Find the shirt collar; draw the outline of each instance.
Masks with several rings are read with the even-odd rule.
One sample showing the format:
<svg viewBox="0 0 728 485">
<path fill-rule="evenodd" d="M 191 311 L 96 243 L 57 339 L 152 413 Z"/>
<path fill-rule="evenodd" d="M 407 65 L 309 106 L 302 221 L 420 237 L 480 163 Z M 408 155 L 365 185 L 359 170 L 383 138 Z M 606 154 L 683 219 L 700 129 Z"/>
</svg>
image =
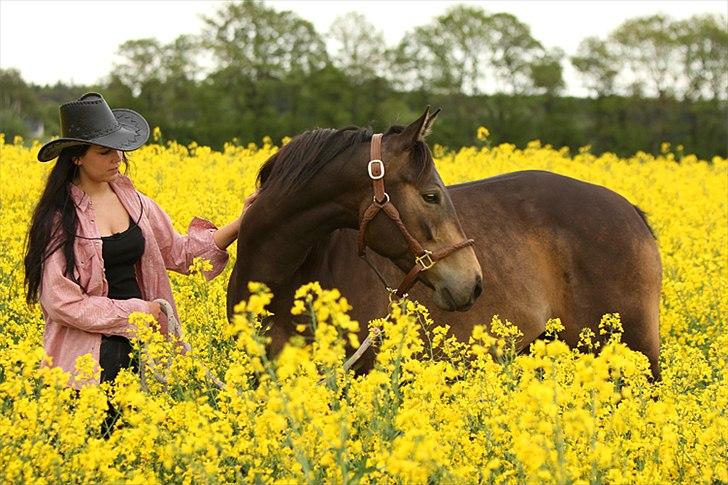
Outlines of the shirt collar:
<svg viewBox="0 0 728 485">
<path fill-rule="evenodd" d="M 91 199 L 83 190 L 74 184 L 70 182 L 70 191 L 71 197 L 76 207 L 82 211 L 86 211 L 89 205 Z"/>
<path fill-rule="evenodd" d="M 129 190 L 134 190 L 134 186 L 130 179 L 126 175 L 120 174 L 117 178 L 109 183 L 117 194 L 124 193 Z"/>
<path fill-rule="evenodd" d="M 71 197 L 78 209 L 84 212 L 88 209 L 91 199 L 82 189 L 72 183 L 70 185 L 70 191 Z M 118 195 L 124 193 L 129 190 L 134 190 L 134 187 L 131 181 L 127 176 L 121 174 L 113 181 L 109 182 L 113 189 Z"/>
</svg>

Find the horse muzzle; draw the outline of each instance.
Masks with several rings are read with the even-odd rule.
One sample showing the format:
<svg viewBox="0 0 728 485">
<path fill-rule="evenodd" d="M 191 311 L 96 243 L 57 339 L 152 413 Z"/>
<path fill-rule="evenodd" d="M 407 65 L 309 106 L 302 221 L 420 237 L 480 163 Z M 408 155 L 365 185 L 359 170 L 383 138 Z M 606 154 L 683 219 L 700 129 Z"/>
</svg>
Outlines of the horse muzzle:
<svg viewBox="0 0 728 485">
<path fill-rule="evenodd" d="M 479 274 L 470 279 L 469 283 L 434 284 L 434 300 L 438 307 L 446 311 L 467 311 L 472 307 L 477 299 L 482 293 L 483 289 L 482 276 Z"/>
</svg>

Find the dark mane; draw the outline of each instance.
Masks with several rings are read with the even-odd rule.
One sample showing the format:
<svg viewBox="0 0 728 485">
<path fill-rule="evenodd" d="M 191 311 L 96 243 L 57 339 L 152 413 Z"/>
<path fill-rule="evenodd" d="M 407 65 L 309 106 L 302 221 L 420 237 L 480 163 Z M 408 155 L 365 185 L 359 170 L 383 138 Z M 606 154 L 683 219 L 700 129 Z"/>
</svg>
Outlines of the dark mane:
<svg viewBox="0 0 728 485">
<path fill-rule="evenodd" d="M 274 188 L 285 193 L 293 190 L 298 186 L 302 186 L 318 173 L 320 169 L 333 159 L 356 143 L 371 140 L 372 132 L 371 128 L 361 128 L 352 126 L 337 130 L 333 129 L 317 129 L 305 132 L 294 138 L 266 161 L 259 170 L 257 180 L 259 187 L 265 190 Z"/>
<path fill-rule="evenodd" d="M 276 190 L 286 194 L 295 191 L 297 187 L 305 186 L 325 165 L 355 144 L 371 140 L 373 133 L 371 128 L 364 128 L 351 126 L 341 129 L 316 129 L 305 132 L 295 137 L 262 165 L 257 176 L 257 185 L 264 190 Z M 418 178 L 422 176 L 434 163 L 428 147 L 424 142 L 416 142 L 411 152 L 411 158 L 418 166 Z M 386 131 L 385 135 L 401 133 L 405 127 L 399 126 L 392 126 Z"/>
</svg>

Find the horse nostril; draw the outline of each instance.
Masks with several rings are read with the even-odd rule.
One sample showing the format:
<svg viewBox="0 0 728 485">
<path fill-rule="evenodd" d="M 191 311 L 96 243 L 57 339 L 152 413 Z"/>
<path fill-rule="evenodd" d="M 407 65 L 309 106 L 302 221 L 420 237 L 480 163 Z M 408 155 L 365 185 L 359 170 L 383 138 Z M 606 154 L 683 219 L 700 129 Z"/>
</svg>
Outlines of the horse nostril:
<svg viewBox="0 0 728 485">
<path fill-rule="evenodd" d="M 473 293 L 473 300 L 477 299 L 481 294 L 483 289 L 482 284 L 482 279 L 479 275 L 477 278 L 475 287 Z"/>
</svg>

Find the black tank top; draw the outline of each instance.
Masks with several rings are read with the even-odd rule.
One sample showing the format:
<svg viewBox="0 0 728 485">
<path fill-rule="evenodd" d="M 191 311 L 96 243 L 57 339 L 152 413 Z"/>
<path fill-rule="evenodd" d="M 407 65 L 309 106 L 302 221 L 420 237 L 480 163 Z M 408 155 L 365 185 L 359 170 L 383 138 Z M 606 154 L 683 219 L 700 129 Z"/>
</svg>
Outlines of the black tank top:
<svg viewBox="0 0 728 485">
<path fill-rule="evenodd" d="M 135 275 L 134 266 L 142 256 L 145 244 L 145 240 L 139 226 L 130 217 L 130 227 L 123 232 L 101 237 L 105 276 L 109 287 L 108 298 L 121 300 L 133 298 L 143 298 Z M 115 336 L 102 336 L 99 362 L 102 368 L 101 377 L 101 382 L 114 381 L 121 369 L 130 367 L 137 373 L 139 362 L 129 356 L 132 351 L 132 345 L 126 337 Z"/>
<path fill-rule="evenodd" d="M 101 237 L 105 273 L 109 288 L 108 297 L 114 299 L 142 298 L 141 292 L 135 276 L 134 265 L 139 261 L 144 251 L 145 241 L 139 226 L 130 218 L 130 227 L 123 232 Z"/>
</svg>

